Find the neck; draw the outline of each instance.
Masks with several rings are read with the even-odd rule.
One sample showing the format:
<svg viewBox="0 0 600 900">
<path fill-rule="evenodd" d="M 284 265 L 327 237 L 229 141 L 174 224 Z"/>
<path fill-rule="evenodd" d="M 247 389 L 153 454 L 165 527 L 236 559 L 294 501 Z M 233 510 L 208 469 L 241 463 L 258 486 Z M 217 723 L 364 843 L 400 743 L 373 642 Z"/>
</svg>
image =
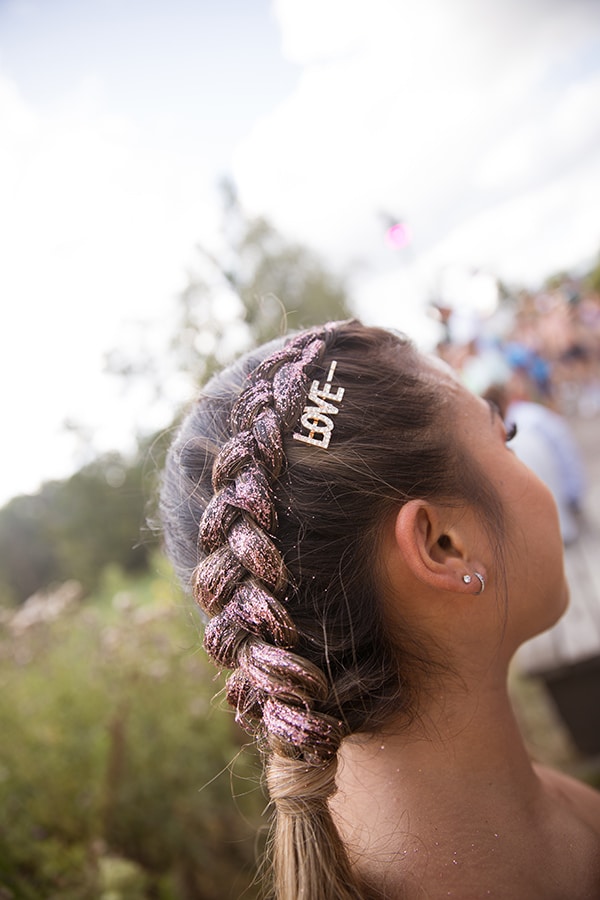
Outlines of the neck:
<svg viewBox="0 0 600 900">
<path fill-rule="evenodd" d="M 539 785 L 522 740 L 508 696 L 505 673 L 496 677 L 490 672 L 487 677 L 459 687 L 453 693 L 432 695 L 425 712 L 407 731 L 391 726 L 382 734 L 349 738 L 340 749 L 338 792 L 332 800 L 332 812 L 345 842 L 363 859 L 378 860 L 376 866 L 385 868 L 385 860 L 397 860 L 399 854 L 427 852 L 449 841 L 455 847 L 460 839 L 475 846 L 475 842 L 492 848 L 499 835 L 508 834 L 519 818 L 524 825 L 538 809 Z"/>
</svg>

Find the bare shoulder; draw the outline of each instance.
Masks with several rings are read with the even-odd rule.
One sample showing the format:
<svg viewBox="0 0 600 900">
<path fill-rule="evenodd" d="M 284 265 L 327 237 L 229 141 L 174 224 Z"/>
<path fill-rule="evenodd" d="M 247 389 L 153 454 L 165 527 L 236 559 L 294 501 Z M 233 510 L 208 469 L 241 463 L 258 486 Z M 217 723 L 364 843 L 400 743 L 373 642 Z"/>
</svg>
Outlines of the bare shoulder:
<svg viewBox="0 0 600 900">
<path fill-rule="evenodd" d="M 542 766 L 534 766 L 543 788 L 546 802 L 546 815 L 543 827 L 545 831 L 549 854 L 545 855 L 545 864 L 551 870 L 554 860 L 560 859 L 559 869 L 554 872 L 557 884 L 562 884 L 561 891 L 568 889 L 570 893 L 560 893 L 559 896 L 579 897 L 583 900 L 600 897 L 600 793 L 590 786 L 561 772 Z"/>
<path fill-rule="evenodd" d="M 579 780 L 556 770 L 543 766 L 536 765 L 535 770 L 550 797 L 560 804 L 595 831 L 600 839 L 600 792 Z"/>
</svg>

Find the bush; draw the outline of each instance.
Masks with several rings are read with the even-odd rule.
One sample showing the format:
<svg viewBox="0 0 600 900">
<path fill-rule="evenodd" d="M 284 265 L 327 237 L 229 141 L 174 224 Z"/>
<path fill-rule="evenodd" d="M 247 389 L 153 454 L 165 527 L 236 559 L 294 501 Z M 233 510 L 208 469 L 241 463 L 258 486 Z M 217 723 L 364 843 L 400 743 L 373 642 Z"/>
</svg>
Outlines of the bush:
<svg viewBox="0 0 600 900">
<path fill-rule="evenodd" d="M 178 595 L 165 574 L 126 583 L 113 568 L 95 602 L 73 603 L 54 618 L 6 614 L 0 633 L 0 881 L 0 896 L 38 900 L 81 900 L 101 897 L 105 900 L 207 900 L 257 896 L 251 885 L 254 866 L 256 833 L 265 801 L 258 783 L 259 761 L 249 750 L 239 755 L 244 739 L 233 724 L 232 716 L 211 699 L 219 686 L 201 648 L 195 611 Z"/>
<path fill-rule="evenodd" d="M 78 579 L 86 591 L 97 591 L 101 573 L 107 565 L 116 563 L 131 574 L 145 572 L 154 543 L 145 526 L 146 497 L 155 494 L 149 483 L 156 476 L 156 466 L 149 461 L 147 446 L 141 445 L 135 458 L 128 460 L 116 453 L 106 454 L 84 467 L 67 479 L 45 483 L 36 494 L 14 497 L 0 511 L 0 605 L 9 606 L 24 602 L 34 592 L 70 578 Z M 152 452 L 159 457 L 162 452 L 158 437 Z"/>
</svg>

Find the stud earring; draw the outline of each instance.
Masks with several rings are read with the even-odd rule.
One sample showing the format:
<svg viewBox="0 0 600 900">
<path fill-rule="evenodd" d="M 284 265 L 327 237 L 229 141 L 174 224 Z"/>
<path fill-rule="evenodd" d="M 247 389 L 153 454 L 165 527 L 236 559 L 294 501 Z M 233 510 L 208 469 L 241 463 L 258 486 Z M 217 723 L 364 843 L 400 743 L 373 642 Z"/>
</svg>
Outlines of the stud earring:
<svg viewBox="0 0 600 900">
<path fill-rule="evenodd" d="M 485 581 L 483 576 L 479 572 L 474 572 L 473 575 L 479 580 L 480 584 L 480 588 L 475 595 L 479 595 L 483 593 L 485 589 Z M 472 576 L 469 574 L 465 574 L 462 579 L 465 584 L 470 584 L 472 581 Z"/>
</svg>

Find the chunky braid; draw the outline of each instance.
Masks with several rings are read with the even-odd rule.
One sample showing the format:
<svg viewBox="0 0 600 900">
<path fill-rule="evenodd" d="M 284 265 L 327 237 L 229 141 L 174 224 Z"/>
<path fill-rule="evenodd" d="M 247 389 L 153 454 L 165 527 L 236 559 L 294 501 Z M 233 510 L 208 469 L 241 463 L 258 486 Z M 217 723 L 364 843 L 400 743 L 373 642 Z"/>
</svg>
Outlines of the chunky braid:
<svg viewBox="0 0 600 900">
<path fill-rule="evenodd" d="M 236 710 L 236 718 L 248 731 L 259 733 L 267 747 L 284 756 L 296 756 L 317 765 L 333 759 L 343 735 L 342 723 L 315 709 L 315 703 L 326 698 L 329 690 L 325 674 L 313 664 L 291 652 L 298 640 L 296 629 L 285 608 L 287 571 L 274 539 L 278 525 L 272 486 L 284 468 L 283 433 L 298 422 L 307 393 L 308 381 L 307 368 L 319 360 L 326 348 L 322 333 L 307 331 L 264 360 L 252 374 L 233 407 L 230 418 L 232 435 L 215 460 L 212 476 L 214 494 L 206 508 L 199 527 L 200 549 L 207 554 L 194 575 L 194 591 L 198 604 L 212 617 L 206 628 L 204 646 L 217 665 L 235 669 L 228 682 L 227 697 Z"/>
</svg>

